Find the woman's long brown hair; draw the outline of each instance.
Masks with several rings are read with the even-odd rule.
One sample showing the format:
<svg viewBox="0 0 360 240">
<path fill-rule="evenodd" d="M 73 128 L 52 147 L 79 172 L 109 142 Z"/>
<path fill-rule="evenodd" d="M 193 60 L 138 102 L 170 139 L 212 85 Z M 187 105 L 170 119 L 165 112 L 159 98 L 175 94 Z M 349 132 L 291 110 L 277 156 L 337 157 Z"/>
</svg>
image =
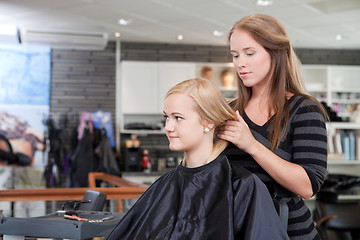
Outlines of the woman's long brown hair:
<svg viewBox="0 0 360 240">
<path fill-rule="evenodd" d="M 245 30 L 259 43 L 260 43 L 271 56 L 271 67 L 267 77 L 270 79 L 269 88 L 269 104 L 268 109 L 269 113 L 274 113 L 270 120 L 270 126 L 271 126 L 269 139 L 273 149 L 279 146 L 283 132 L 286 128 L 288 122 L 290 109 L 288 104 L 287 93 L 306 96 L 317 102 L 325 118 L 327 118 L 326 112 L 321 104 L 317 100 L 306 93 L 300 78 L 299 69 L 301 64 L 292 48 L 285 29 L 281 23 L 276 19 L 270 16 L 261 14 L 255 14 L 244 18 L 234 24 L 228 35 L 229 43 L 231 36 L 235 30 Z M 239 76 L 237 76 L 238 82 L 238 95 L 236 100 L 231 104 L 233 108 L 239 111 L 242 115 L 247 104 L 251 96 L 251 89 L 245 86 Z"/>
</svg>

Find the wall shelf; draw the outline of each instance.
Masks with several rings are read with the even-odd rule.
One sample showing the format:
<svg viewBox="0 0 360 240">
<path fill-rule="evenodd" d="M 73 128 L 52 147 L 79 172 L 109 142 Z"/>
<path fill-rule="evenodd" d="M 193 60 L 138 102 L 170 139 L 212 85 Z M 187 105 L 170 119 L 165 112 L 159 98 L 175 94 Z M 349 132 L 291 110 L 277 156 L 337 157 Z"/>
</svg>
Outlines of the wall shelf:
<svg viewBox="0 0 360 240">
<path fill-rule="evenodd" d="M 334 89 L 331 91 L 338 93 L 358 93 L 360 92 L 360 88 L 348 88 L 346 89 Z"/>
<path fill-rule="evenodd" d="M 346 160 L 328 160 L 328 165 L 360 165 L 360 161 L 358 160 L 344 161 Z"/>
<path fill-rule="evenodd" d="M 328 129 L 341 129 L 356 130 L 360 130 L 360 123 L 348 122 L 330 122 L 326 124 Z"/>
<path fill-rule="evenodd" d="M 360 99 L 339 99 L 333 98 L 332 101 L 333 104 L 358 104 L 360 103 Z"/>
</svg>

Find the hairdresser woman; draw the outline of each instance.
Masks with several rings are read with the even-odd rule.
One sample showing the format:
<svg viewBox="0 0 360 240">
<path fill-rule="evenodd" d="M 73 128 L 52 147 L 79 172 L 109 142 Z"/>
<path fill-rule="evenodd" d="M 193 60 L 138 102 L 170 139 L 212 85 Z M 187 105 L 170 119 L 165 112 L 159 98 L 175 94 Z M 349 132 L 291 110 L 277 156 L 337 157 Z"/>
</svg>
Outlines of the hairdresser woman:
<svg viewBox="0 0 360 240">
<path fill-rule="evenodd" d="M 325 121 L 326 115 L 320 103 L 303 91 L 299 74 L 299 68 L 300 64 L 291 46 L 285 30 L 281 23 L 272 17 L 266 15 L 256 14 L 244 18 L 235 23 L 229 34 L 229 43 L 235 69 L 238 76 L 238 97 L 231 104 L 236 112 L 237 121 L 227 121 L 218 133 L 219 137 L 232 143 L 224 152 L 231 161 L 241 161 L 243 166 L 258 175 L 267 186 L 273 198 L 286 202 L 289 208 L 288 234 L 291 239 L 320 239 L 313 222 L 311 214 L 303 200 L 311 197 L 318 192 L 325 178 L 327 163 L 327 141 Z"/>
</svg>

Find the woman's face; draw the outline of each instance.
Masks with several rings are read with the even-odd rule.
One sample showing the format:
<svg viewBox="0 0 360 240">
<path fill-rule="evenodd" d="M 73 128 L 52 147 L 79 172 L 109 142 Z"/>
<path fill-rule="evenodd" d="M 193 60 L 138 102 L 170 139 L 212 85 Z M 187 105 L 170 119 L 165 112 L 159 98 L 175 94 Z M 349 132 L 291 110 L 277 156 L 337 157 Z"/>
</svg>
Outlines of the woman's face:
<svg viewBox="0 0 360 240">
<path fill-rule="evenodd" d="M 241 79 L 246 87 L 265 87 L 268 81 L 267 76 L 270 70 L 271 66 L 271 57 L 270 55 L 261 44 L 260 44 L 246 31 L 237 29 L 233 32 L 230 38 L 230 51 L 233 57 L 233 61 L 235 69 L 238 75 Z"/>
<path fill-rule="evenodd" d="M 169 140 L 169 148 L 174 151 L 180 151 L 189 152 L 198 149 L 203 144 L 204 134 L 204 127 L 201 122 L 201 119 L 199 115 L 195 110 L 195 103 L 191 97 L 187 95 L 179 93 L 175 93 L 170 95 L 165 99 L 164 108 L 164 116 L 166 121 L 165 128 L 166 134 Z"/>
</svg>

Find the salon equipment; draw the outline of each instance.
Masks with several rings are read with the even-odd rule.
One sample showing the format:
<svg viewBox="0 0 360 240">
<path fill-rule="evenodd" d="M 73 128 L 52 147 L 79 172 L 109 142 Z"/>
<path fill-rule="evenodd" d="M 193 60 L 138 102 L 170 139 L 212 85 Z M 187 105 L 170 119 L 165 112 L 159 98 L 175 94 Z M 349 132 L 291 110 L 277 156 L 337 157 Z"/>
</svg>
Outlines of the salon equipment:
<svg viewBox="0 0 360 240">
<path fill-rule="evenodd" d="M 341 240 L 350 239 L 355 240 L 359 239 L 360 235 L 360 201 L 347 201 L 335 203 L 330 203 L 326 202 L 316 201 L 316 208 L 314 214 L 315 219 L 317 222 L 317 228 L 323 240 L 337 239 Z M 336 236 L 337 238 L 333 237 Z"/>
<path fill-rule="evenodd" d="M 122 149 L 122 153 L 124 161 L 124 170 L 127 171 L 141 171 L 141 148 L 129 147 L 131 148 L 123 147 Z"/>
<path fill-rule="evenodd" d="M 64 210 L 70 207 L 71 210 L 75 210 L 75 211 L 79 210 L 84 211 L 102 211 L 106 202 L 106 194 L 98 191 L 91 190 L 87 190 L 82 200 L 80 201 L 68 201 L 63 203 L 62 210 Z"/>
<path fill-rule="evenodd" d="M 81 221 L 65 218 L 66 211 L 58 211 L 58 212 L 43 216 L 28 218 L 23 218 L 3 217 L 0 221 L 0 233 L 6 237 L 5 239 L 18 239 L 22 236 L 40 238 L 57 238 L 76 239 L 80 239 L 106 236 L 122 218 L 124 214 L 107 212 L 89 211 L 75 211 L 76 215 Z"/>
</svg>

